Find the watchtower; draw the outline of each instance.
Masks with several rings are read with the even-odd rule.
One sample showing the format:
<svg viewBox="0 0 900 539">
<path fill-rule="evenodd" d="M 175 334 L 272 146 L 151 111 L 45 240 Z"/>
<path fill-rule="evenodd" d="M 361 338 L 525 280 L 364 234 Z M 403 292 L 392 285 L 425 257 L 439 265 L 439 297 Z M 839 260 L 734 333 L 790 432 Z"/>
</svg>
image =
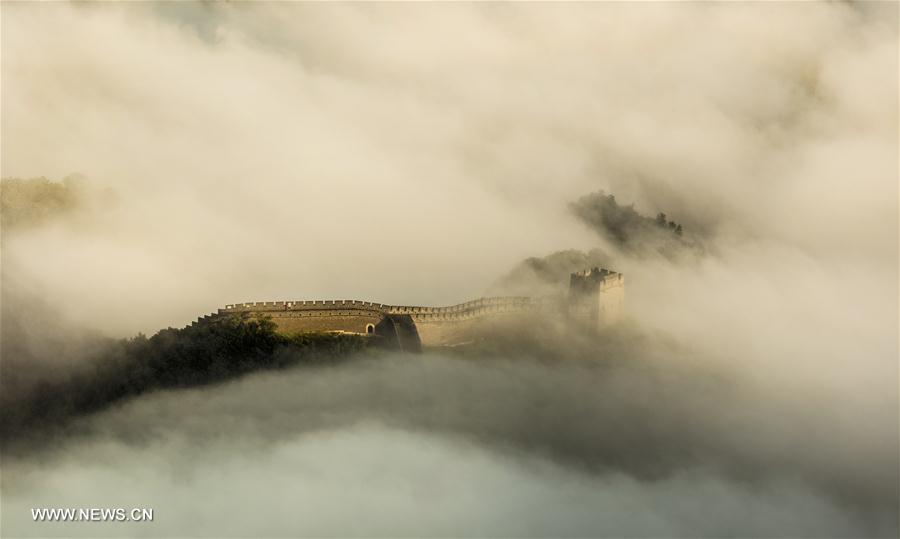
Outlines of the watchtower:
<svg viewBox="0 0 900 539">
<path fill-rule="evenodd" d="M 624 306 L 624 276 L 620 273 L 595 267 L 594 268 L 570 274 L 570 280 L 568 310 L 570 319 L 585 321 L 590 326 L 601 328 L 617 321 L 623 316 Z"/>
</svg>

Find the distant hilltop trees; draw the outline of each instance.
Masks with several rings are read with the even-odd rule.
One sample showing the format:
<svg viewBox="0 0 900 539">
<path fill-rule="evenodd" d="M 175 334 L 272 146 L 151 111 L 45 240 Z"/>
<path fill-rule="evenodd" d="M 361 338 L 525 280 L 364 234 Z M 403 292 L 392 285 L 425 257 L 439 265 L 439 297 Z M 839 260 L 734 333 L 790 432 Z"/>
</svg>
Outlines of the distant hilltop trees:
<svg viewBox="0 0 900 539">
<path fill-rule="evenodd" d="M 622 205 L 617 201 L 615 196 L 601 190 L 581 197 L 569 205 L 570 211 L 591 229 L 624 251 L 639 255 L 654 253 L 670 258 L 675 258 L 686 252 L 704 250 L 697 233 L 688 234 L 681 224 L 669 219 L 666 213 L 658 212 L 655 218 L 643 215 L 634 209 L 634 204 Z M 564 294 L 571 273 L 587 267 L 613 267 L 617 265 L 612 252 L 596 247 L 585 252 L 573 249 L 558 251 L 542 257 L 530 257 L 520 262 L 491 286 L 490 293 L 501 295 Z"/>
<path fill-rule="evenodd" d="M 0 226 L 5 230 L 38 226 L 58 218 L 71 215 L 80 210 L 91 209 L 97 202 L 108 203 L 115 197 L 110 189 L 98 192 L 91 189 L 90 182 L 83 176 L 74 174 L 64 178 L 61 182 L 51 181 L 44 177 L 24 179 L 16 178 L 3 178 L 0 182 Z"/>
<path fill-rule="evenodd" d="M 658 227 L 663 228 L 668 228 L 676 234 L 680 236 L 682 235 L 682 224 L 677 224 L 673 221 L 667 221 L 665 213 L 660 212 L 657 215 L 655 222 Z"/>
<path fill-rule="evenodd" d="M 624 205 L 619 204 L 614 196 L 601 190 L 581 197 L 570 205 L 570 211 L 594 231 L 626 250 L 636 252 L 656 251 L 668 257 L 676 255 L 684 247 L 699 248 L 696 238 L 688 239 L 681 224 L 669 219 L 665 213 L 659 212 L 655 218 L 643 215 L 634 209 L 634 204 Z"/>
</svg>

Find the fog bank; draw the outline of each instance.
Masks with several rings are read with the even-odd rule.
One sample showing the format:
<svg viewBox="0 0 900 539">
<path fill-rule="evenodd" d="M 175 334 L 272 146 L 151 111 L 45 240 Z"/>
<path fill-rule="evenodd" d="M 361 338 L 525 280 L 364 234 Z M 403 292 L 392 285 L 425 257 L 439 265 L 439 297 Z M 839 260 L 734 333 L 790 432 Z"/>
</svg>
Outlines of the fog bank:
<svg viewBox="0 0 900 539">
<path fill-rule="evenodd" d="M 428 355 L 384 357 L 330 367 L 257 375 L 212 389 L 162 392 L 79 422 L 62 445 L 50 444 L 33 459 L 13 457 L 4 478 L 7 534 L 72 533 L 71 527 L 48 525 L 37 527 L 24 519 L 27 506 L 47 504 L 155 504 L 157 523 L 90 528 L 90 533 L 149 533 L 153 535 L 378 535 L 609 535 L 722 536 L 737 530 L 753 536 L 881 536 L 896 532 L 894 480 L 882 473 L 895 464 L 892 449 L 882 451 L 861 436 L 819 443 L 836 430 L 850 432 L 854 426 L 819 422 L 812 409 L 779 415 L 786 402 L 762 401 L 734 378 L 652 359 L 539 363 L 524 358 L 464 360 Z M 850 452 L 858 459 L 852 473 L 843 458 Z M 804 431 L 795 430 L 798 417 L 810 413 Z M 195 522 L 197 512 L 209 517 Z"/>
<path fill-rule="evenodd" d="M 892 3 L 598 4 L 45 4 L 3 3 L 0 56 L 2 177 L 60 180 L 78 172 L 93 205 L 2 233 L 2 377 L 20 392 L 91 370 L 100 342 L 183 325 L 229 302 L 299 299 L 359 299 L 395 304 L 447 305 L 489 293 L 544 294 L 559 288 L 576 264 L 603 264 L 626 275 L 627 317 L 622 326 L 597 338 L 564 332 L 562 341 L 504 340 L 490 354 L 363 357 L 340 368 L 258 373 L 214 387 L 158 392 L 109 405 L 28 440 L 5 440 L 18 450 L 3 457 L 3 535 L 118 534 L 125 528 L 32 525 L 27 507 L 73 504 L 156 506 L 160 523 L 126 532 L 154 535 L 699 535 L 896 536 L 898 527 L 898 114 L 898 5 Z M 613 195 L 639 231 L 632 246 L 616 237 L 591 203 L 574 212 L 572 203 L 599 190 Z M 683 236 L 660 236 L 650 221 L 660 212 L 683 227 Z"/>
</svg>

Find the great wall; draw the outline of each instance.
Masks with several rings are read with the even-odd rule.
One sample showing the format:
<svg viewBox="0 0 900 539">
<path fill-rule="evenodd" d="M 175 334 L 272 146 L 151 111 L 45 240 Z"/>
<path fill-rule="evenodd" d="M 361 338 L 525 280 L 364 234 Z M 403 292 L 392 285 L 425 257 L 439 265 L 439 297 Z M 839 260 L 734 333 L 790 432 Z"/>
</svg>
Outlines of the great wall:
<svg viewBox="0 0 900 539">
<path fill-rule="evenodd" d="M 282 333 L 337 332 L 381 337 L 402 350 L 417 351 L 424 347 L 454 346 L 467 343 L 507 325 L 521 323 L 526 318 L 561 314 L 588 327 L 599 328 L 610 324 L 621 318 L 624 305 L 624 275 L 605 269 L 594 268 L 571 274 L 568 295 L 557 297 L 486 297 L 447 307 L 399 306 L 355 300 L 279 301 L 229 304 L 212 314 L 200 318 L 195 324 L 221 317 L 235 315 L 256 318 L 269 318 Z"/>
</svg>

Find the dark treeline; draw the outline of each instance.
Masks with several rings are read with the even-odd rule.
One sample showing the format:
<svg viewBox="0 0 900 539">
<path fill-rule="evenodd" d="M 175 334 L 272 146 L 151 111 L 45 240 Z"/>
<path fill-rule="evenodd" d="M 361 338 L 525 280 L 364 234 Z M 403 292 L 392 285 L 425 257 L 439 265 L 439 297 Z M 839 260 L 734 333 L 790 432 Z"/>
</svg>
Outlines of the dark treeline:
<svg viewBox="0 0 900 539">
<path fill-rule="evenodd" d="M 618 202 L 613 194 L 601 190 L 580 197 L 569 205 L 570 212 L 592 230 L 625 252 L 640 255 L 654 252 L 671 259 L 677 258 L 685 249 L 697 251 L 703 250 L 696 234 L 686 234 L 682 225 L 670 219 L 662 212 L 657 213 L 655 218 L 644 215 L 635 210 L 634 204 L 623 205 Z M 558 251 L 542 257 L 530 257 L 517 264 L 512 270 L 494 283 L 488 293 L 499 295 L 551 295 L 565 292 L 571 273 L 594 267 L 616 268 L 616 261 L 613 254 L 596 246 L 586 252 L 573 249 Z"/>
<path fill-rule="evenodd" d="M 12 401 L 4 400 L 4 412 L 0 421 L 0 439 L 4 444 L 36 429 L 47 431 L 74 416 L 95 412 L 123 399 L 158 389 L 191 387 L 218 382 L 256 370 L 282 368 L 300 364 L 320 364 L 334 362 L 368 346 L 373 340 L 352 335 L 316 333 L 297 335 L 284 335 L 275 331 L 275 324 L 268 320 L 245 319 L 238 317 L 221 317 L 179 329 L 165 328 L 149 338 L 143 335 L 132 338 L 109 342 L 89 358 L 84 367 L 55 378 L 49 377 Z"/>
<path fill-rule="evenodd" d="M 659 212 L 655 218 L 644 215 L 635 210 L 634 204 L 624 205 L 620 204 L 613 195 L 601 190 L 581 197 L 570 205 L 570 211 L 594 231 L 628 251 L 643 251 L 649 249 L 668 255 L 681 248 L 691 246 L 697 239 L 686 241 L 682 225 L 667 218 L 665 213 Z"/>
</svg>

